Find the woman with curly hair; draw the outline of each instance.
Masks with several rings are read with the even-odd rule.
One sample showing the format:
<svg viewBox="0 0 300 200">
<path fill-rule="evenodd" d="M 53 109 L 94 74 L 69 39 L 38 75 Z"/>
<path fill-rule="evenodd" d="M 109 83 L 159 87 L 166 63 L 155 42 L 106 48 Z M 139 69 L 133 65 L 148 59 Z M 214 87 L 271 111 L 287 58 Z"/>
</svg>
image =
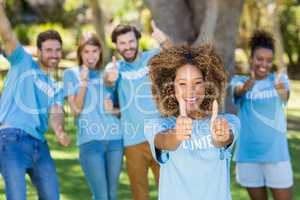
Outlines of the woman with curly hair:
<svg viewBox="0 0 300 200">
<path fill-rule="evenodd" d="M 289 96 L 289 83 L 287 75 L 282 73 L 272 73 L 271 70 L 275 51 L 274 46 L 274 40 L 271 34 L 265 31 L 255 31 L 250 40 L 251 55 L 250 59 L 251 69 L 251 76 L 234 76 L 231 82 L 231 88 L 234 98 L 234 102 L 239 108 L 239 116 L 241 123 L 241 133 L 237 145 L 235 157 L 236 163 L 236 178 L 238 183 L 246 188 L 252 200 L 268 200 L 267 188 L 270 188 L 273 196 L 275 200 L 292 200 L 292 194 L 293 177 L 286 135 L 286 120 L 284 112 L 284 108 Z"/>
<path fill-rule="evenodd" d="M 146 124 L 146 136 L 151 146 L 151 150 L 154 157 L 160 165 L 159 200 L 193 200 L 197 199 L 208 200 L 216 199 L 221 200 L 231 200 L 229 175 L 230 155 L 233 143 L 239 131 L 239 121 L 237 117 L 228 114 L 218 115 L 218 105 L 217 101 L 221 103 L 226 81 L 226 74 L 221 60 L 211 45 L 203 45 L 195 48 L 188 46 L 184 46 L 180 45 L 165 49 L 151 60 L 150 75 L 152 83 L 152 92 L 156 101 L 157 106 L 162 116 L 161 118 L 149 120 Z"/>
</svg>

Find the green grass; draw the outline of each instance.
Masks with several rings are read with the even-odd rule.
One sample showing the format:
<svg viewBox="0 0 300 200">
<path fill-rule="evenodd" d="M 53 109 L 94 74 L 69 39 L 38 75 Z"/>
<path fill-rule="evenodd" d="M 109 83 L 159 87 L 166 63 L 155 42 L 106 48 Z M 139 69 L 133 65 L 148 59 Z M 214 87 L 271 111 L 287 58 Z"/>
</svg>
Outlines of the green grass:
<svg viewBox="0 0 300 200">
<path fill-rule="evenodd" d="M 74 143 L 75 143 L 75 128 L 68 117 L 67 131 L 72 134 L 73 143 L 72 147 L 64 148 L 57 145 L 53 136 L 51 133 L 47 134 L 48 141 L 52 150 L 51 152 L 56 164 L 61 186 L 61 200 L 86 200 L 91 199 L 91 194 L 86 183 L 77 158 L 78 156 L 78 150 Z M 300 199 L 300 190 L 295 188 L 300 188 L 300 170 L 299 166 L 300 160 L 300 81 L 292 81 L 292 89 L 291 98 L 289 102 L 287 111 L 288 119 L 288 138 L 294 173 L 294 199 L 296 200 Z M 129 182 L 125 167 L 124 166 L 120 178 L 120 185 L 118 193 L 120 200 L 131 200 Z M 245 190 L 237 185 L 234 180 L 234 175 L 233 164 L 232 167 L 232 173 L 231 189 L 234 200 L 245 200 L 249 199 Z M 153 174 L 149 173 L 150 180 L 151 200 L 157 199 L 157 190 L 154 184 Z M 27 189 L 28 187 L 28 200 L 33 200 L 37 199 L 35 191 L 28 178 Z M 5 199 L 3 182 L 0 177 L 0 199 Z"/>
</svg>

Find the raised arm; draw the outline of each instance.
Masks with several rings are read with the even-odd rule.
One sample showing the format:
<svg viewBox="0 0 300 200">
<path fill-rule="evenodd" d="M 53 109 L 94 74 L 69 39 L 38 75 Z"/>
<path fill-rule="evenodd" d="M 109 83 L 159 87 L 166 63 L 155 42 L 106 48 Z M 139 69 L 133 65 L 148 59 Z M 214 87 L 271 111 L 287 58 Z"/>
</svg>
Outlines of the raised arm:
<svg viewBox="0 0 300 200">
<path fill-rule="evenodd" d="M 173 46 L 173 42 L 170 39 L 163 31 L 158 28 L 153 20 L 152 19 L 151 24 L 153 30 L 152 37 L 160 44 L 162 48 L 168 48 L 172 46 Z"/>
<path fill-rule="evenodd" d="M 236 87 L 234 91 L 234 95 L 239 96 L 239 97 L 244 95 L 246 92 L 252 88 L 255 82 L 255 74 L 253 70 L 251 71 L 251 75 L 249 79 L 243 84 Z"/>
<path fill-rule="evenodd" d="M 0 36 L 3 43 L 3 49 L 6 54 L 6 55 L 10 55 L 15 49 L 17 45 L 18 41 L 15 36 L 12 30 L 11 25 L 6 15 L 4 6 L 5 2 L 5 0 L 0 0 Z"/>
<path fill-rule="evenodd" d="M 176 150 L 181 143 L 182 141 L 190 139 L 192 132 L 192 119 L 187 116 L 186 106 L 184 100 L 180 99 L 182 100 L 179 100 L 179 107 L 180 115 L 176 120 L 176 125 L 174 129 L 170 129 L 163 132 L 159 133 L 155 136 L 154 142 L 157 149 L 163 150 L 167 150 L 172 151 Z"/>
<path fill-rule="evenodd" d="M 284 73 L 285 69 L 286 70 L 285 68 L 281 70 L 276 73 L 275 82 L 274 80 L 275 89 L 276 89 L 278 94 L 282 101 L 287 102 L 289 99 L 290 93 L 288 89 L 286 89 L 284 84 L 280 79 Z"/>
</svg>

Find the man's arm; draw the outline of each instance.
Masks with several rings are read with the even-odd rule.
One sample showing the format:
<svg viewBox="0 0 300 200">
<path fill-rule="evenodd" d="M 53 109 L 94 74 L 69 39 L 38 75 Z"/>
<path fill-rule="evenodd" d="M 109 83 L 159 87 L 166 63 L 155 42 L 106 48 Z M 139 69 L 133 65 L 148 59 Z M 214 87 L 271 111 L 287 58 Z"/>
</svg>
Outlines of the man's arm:
<svg viewBox="0 0 300 200">
<path fill-rule="evenodd" d="M 153 20 L 152 19 L 151 24 L 153 31 L 152 36 L 159 44 L 162 48 L 169 48 L 173 46 L 173 42 L 171 40 L 163 31 L 158 28 Z"/>
<path fill-rule="evenodd" d="M 3 48 L 4 50 L 6 55 L 11 55 L 11 54 L 15 49 L 18 43 L 18 41 L 15 36 L 12 30 L 11 25 L 5 13 L 5 7 L 4 9 L 5 0 L 0 0 L 0 37 L 2 41 L 4 48 Z"/>
<path fill-rule="evenodd" d="M 69 145 L 71 140 L 70 139 L 68 135 L 64 132 L 64 114 L 63 107 L 59 105 L 55 104 L 50 108 L 50 112 L 49 121 L 51 127 L 54 131 L 56 136 L 56 138 L 59 143 L 64 146 L 68 146 Z"/>
</svg>

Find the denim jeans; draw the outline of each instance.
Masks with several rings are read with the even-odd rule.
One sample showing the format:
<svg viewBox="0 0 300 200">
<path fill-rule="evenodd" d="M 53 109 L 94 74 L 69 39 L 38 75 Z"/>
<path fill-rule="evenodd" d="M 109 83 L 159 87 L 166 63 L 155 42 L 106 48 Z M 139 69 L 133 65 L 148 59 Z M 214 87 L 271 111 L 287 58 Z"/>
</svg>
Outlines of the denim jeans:
<svg viewBox="0 0 300 200">
<path fill-rule="evenodd" d="M 50 155 L 47 143 L 34 138 L 22 130 L 14 128 L 6 128 L 4 129 L 0 129 L 0 173 L 1 173 L 5 183 L 5 191 L 7 200 L 26 200 L 26 186 L 25 175 L 28 173 L 33 184 L 36 188 L 40 200 L 59 200 L 59 194 L 58 179 L 57 177 L 54 163 Z"/>
<path fill-rule="evenodd" d="M 80 153 L 79 160 L 87 181 L 92 192 L 93 196 L 93 200 L 117 200 L 117 195 L 118 181 L 122 165 L 123 149 L 123 144 L 122 140 L 107 140 L 95 141 L 96 140 L 80 145 Z"/>
</svg>

